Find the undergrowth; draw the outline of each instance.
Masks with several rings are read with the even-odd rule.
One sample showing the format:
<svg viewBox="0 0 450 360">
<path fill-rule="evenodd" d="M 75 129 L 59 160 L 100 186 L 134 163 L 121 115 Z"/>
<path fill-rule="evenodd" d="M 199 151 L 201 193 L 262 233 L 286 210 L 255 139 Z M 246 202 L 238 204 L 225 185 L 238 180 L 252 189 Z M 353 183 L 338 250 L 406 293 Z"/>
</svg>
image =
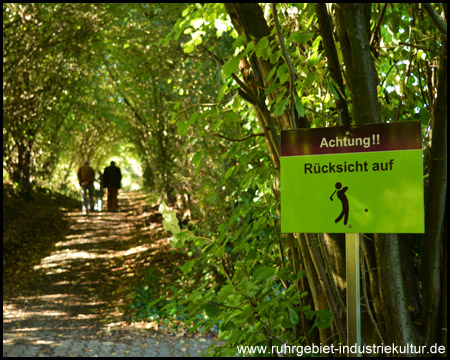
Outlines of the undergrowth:
<svg viewBox="0 0 450 360">
<path fill-rule="evenodd" d="M 42 188 L 35 188 L 26 194 L 19 193 L 11 185 L 3 184 L 3 273 L 4 295 L 12 292 L 17 293 L 25 282 L 33 282 L 32 271 L 34 265 L 39 264 L 40 260 L 51 252 L 55 243 L 62 239 L 68 230 L 68 225 L 63 216 L 62 207 L 69 208 L 78 207 L 78 201 Z"/>
</svg>

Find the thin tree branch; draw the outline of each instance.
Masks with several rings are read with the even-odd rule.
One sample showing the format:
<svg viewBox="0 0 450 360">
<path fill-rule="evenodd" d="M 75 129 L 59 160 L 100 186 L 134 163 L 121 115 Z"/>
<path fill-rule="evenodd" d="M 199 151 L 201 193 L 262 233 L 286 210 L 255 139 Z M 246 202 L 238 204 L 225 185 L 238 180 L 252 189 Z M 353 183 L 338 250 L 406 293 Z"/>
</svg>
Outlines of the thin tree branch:
<svg viewBox="0 0 450 360">
<path fill-rule="evenodd" d="M 117 91 L 122 97 L 124 101 L 134 114 L 135 118 L 139 120 L 143 125 L 145 129 L 149 128 L 143 117 L 139 114 L 138 109 L 134 107 L 134 106 L 127 97 L 125 93 L 121 91 L 119 87 L 119 83 L 116 76 L 113 73 L 105 57 L 104 60 L 105 68 L 106 68 Z"/>
<path fill-rule="evenodd" d="M 277 36 L 283 54 L 283 58 L 287 66 L 289 73 L 290 77 L 289 84 L 290 110 L 291 124 L 292 129 L 299 128 L 296 120 L 295 113 L 295 97 L 296 93 L 295 84 L 295 75 L 293 67 L 291 62 L 281 33 L 281 29 L 277 15 L 276 4 L 272 2 L 272 14 L 275 24 Z"/>
<path fill-rule="evenodd" d="M 342 343 L 346 343 L 347 339 L 342 320 L 337 312 L 337 306 L 336 301 L 327 277 L 326 278 L 325 270 L 324 266 L 320 258 L 314 243 L 314 239 L 312 238 L 312 234 L 305 234 L 307 241 L 307 243 L 311 257 L 313 263 L 323 291 L 328 303 L 331 312 L 334 314 L 333 319 L 338 331 L 339 338 Z"/>
<path fill-rule="evenodd" d="M 376 34 L 381 24 L 381 22 L 384 16 L 388 3 L 385 3 L 382 10 L 380 15 L 377 21 L 375 28 L 374 28 L 369 42 L 369 46 L 372 47 L 372 45 L 375 39 Z"/>
<path fill-rule="evenodd" d="M 323 43 L 328 61 L 327 64 L 331 76 L 338 86 L 338 91 L 339 95 L 336 100 L 336 104 L 339 110 L 339 117 L 343 125 L 351 125 L 351 120 L 348 109 L 348 105 L 345 96 L 345 89 L 341 70 L 333 35 L 328 11 L 324 3 L 319 3 L 315 5 L 319 24 L 319 30 L 322 37 Z"/>
<path fill-rule="evenodd" d="M 360 255 L 362 285 L 363 295 L 364 300 L 366 305 L 366 310 L 369 317 L 373 325 L 378 338 L 381 344 L 385 343 L 375 319 L 372 312 L 370 308 L 369 299 L 367 292 L 367 285 L 365 273 L 365 268 L 364 264 L 365 260 L 364 248 L 361 244 L 360 248 L 361 256 Z"/>
<path fill-rule="evenodd" d="M 438 29 L 443 35 L 447 36 L 447 25 L 444 21 L 435 10 L 431 4 L 427 3 L 422 3 L 422 5 L 424 9 Z"/>
<path fill-rule="evenodd" d="M 232 73 L 231 75 L 232 77 L 238 84 L 241 87 L 241 91 L 245 92 L 245 93 L 250 99 L 253 104 L 259 104 L 259 101 L 257 97 L 253 92 L 236 74 Z M 208 49 L 206 47 L 202 47 L 203 52 L 204 51 L 214 60 L 220 65 L 223 66 L 224 62 L 222 59 L 213 53 Z"/>
<path fill-rule="evenodd" d="M 230 138 L 220 134 L 216 133 L 211 133 L 212 136 L 222 138 L 230 141 L 239 142 L 245 141 L 250 138 L 255 137 L 262 136 L 266 136 L 264 135 L 266 134 L 262 133 L 251 134 L 245 137 L 240 139 L 236 139 Z"/>
</svg>

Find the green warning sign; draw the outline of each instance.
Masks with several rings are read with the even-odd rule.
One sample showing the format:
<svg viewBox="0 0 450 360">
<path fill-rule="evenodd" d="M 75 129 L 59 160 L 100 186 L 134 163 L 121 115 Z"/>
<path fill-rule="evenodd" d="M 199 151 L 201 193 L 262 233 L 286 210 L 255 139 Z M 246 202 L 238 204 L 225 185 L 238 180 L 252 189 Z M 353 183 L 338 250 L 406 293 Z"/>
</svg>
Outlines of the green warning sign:
<svg viewBox="0 0 450 360">
<path fill-rule="evenodd" d="M 378 124 L 284 131 L 281 134 L 281 222 L 282 232 L 378 233 L 424 233 L 423 168 L 421 126 L 420 122 L 405 122 L 392 124 Z"/>
</svg>

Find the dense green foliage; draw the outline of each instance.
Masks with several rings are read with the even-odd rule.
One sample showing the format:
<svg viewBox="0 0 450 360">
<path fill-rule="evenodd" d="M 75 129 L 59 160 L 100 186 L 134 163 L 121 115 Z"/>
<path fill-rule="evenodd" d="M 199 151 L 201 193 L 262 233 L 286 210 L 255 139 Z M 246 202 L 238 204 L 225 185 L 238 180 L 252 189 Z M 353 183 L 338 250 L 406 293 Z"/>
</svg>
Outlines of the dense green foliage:
<svg viewBox="0 0 450 360">
<path fill-rule="evenodd" d="M 187 256 L 176 285 L 157 290 L 151 286 L 156 270 L 135 296 L 134 309 L 150 321 L 156 312 L 193 326 L 192 330 L 215 330 L 228 345 L 218 353 L 232 355 L 238 345 L 346 342 L 342 326 L 345 321 L 345 282 L 343 238 L 335 234 L 281 234 L 279 211 L 279 131 L 296 128 L 418 120 L 422 123 L 424 143 L 424 176 L 427 194 L 427 209 L 436 209 L 436 215 L 427 218 L 427 229 L 438 229 L 423 236 L 366 235 L 363 242 L 363 337 L 366 343 L 413 342 L 430 344 L 441 341 L 440 329 L 447 325 L 436 320 L 446 302 L 445 279 L 446 250 L 443 217 L 446 205 L 446 166 L 431 160 L 446 158 L 446 53 L 446 5 L 397 4 L 295 5 L 243 4 L 3 4 L 4 93 L 3 161 L 4 177 L 25 191 L 33 184 L 45 184 L 61 190 L 72 186 L 75 169 L 87 159 L 99 170 L 114 156 L 130 173 L 135 160 L 139 162 L 146 189 L 161 194 L 166 203 L 182 211 L 177 219 L 168 205 L 161 205 L 167 230 L 173 234 L 172 245 Z M 385 262 L 391 253 L 402 259 L 394 266 Z M 414 323 L 409 312 L 422 313 L 422 322 Z M 399 280 L 390 289 L 389 275 Z M 419 262 L 430 265 L 419 270 Z M 429 246 L 420 248 L 424 238 Z"/>
</svg>

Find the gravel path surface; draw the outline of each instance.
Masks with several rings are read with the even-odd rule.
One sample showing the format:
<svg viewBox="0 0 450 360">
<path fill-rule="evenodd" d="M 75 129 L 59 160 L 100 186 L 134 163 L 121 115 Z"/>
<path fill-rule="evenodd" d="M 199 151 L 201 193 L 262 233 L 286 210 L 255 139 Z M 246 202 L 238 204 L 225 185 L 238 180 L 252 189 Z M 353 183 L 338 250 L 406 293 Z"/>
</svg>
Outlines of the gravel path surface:
<svg viewBox="0 0 450 360">
<path fill-rule="evenodd" d="M 18 295 L 14 295 L 14 285 L 8 284 L 9 288 L 3 291 L 3 356 L 90 356 L 145 357 L 170 356 L 198 356 L 212 343 L 213 339 L 187 337 L 181 334 L 175 336 L 141 326 L 132 325 L 120 309 L 124 296 L 124 282 L 133 282 L 140 263 L 143 267 L 150 254 L 156 256 L 160 250 L 168 247 L 168 241 L 160 224 L 156 212 L 142 212 L 143 195 L 124 192 L 120 199 L 121 207 L 118 213 L 97 213 L 83 214 L 79 212 L 68 213 L 71 226 L 70 234 L 61 242 L 57 243 L 53 252 L 41 260 L 41 265 L 35 266 L 32 283 L 25 286 L 16 285 Z M 154 233 L 152 238 L 142 236 L 142 231 Z M 138 232 L 139 224 L 146 224 Z"/>
</svg>

